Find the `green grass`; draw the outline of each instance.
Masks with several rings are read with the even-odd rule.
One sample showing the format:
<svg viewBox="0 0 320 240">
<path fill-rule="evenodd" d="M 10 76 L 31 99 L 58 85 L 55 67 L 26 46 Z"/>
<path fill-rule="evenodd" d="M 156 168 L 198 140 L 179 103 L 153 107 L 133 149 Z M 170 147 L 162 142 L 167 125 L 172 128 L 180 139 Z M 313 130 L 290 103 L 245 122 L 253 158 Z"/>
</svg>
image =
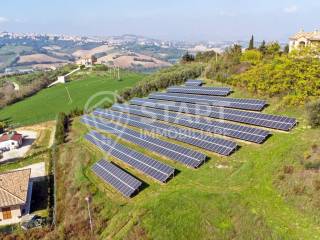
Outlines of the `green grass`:
<svg viewBox="0 0 320 240">
<path fill-rule="evenodd" d="M 179 164 L 168 161 L 155 154 L 150 155 L 159 160 L 168 163 L 182 172 L 165 185 L 158 184 L 142 174 L 119 163 L 123 167 L 134 175 L 146 182 L 149 186 L 123 206 L 123 199 L 114 191 L 100 184 L 97 186 L 104 189 L 107 202 L 118 203 L 118 211 L 110 220 L 107 228 L 103 231 L 101 238 L 123 239 L 130 234 L 136 226 L 142 227 L 150 239 L 320 239 L 320 229 L 313 219 L 320 219 L 320 215 L 314 214 L 313 216 L 305 214 L 286 201 L 274 184 L 282 168 L 286 164 L 297 165 L 299 159 L 307 148 L 313 144 L 320 135 L 320 131 L 308 129 L 302 123 L 291 132 L 287 133 L 274 132 L 273 136 L 261 146 L 241 143 L 242 148 L 230 157 L 225 158 L 210 154 L 211 160 L 196 170 L 190 169 Z M 217 169 L 216 164 L 228 165 L 228 169 Z M 148 152 L 136 146 L 136 150 L 146 153 Z M 91 174 L 86 174 L 95 183 Z M 88 151 L 94 151 L 90 145 Z M 79 129 L 79 125 L 75 123 L 75 127 Z M 97 198 L 102 198 L 100 193 Z"/>
<path fill-rule="evenodd" d="M 211 160 L 196 170 L 186 168 L 180 164 L 169 163 L 182 172 L 165 185 L 161 185 L 122 164 L 124 168 L 150 185 L 137 195 L 134 199 L 130 200 L 123 207 L 123 200 L 114 190 L 98 185 L 105 190 L 104 196 L 108 201 L 118 205 L 118 212 L 111 219 L 108 226 L 101 235 L 101 239 L 108 237 L 115 239 L 123 239 L 137 226 L 142 227 L 151 239 L 318 239 L 320 235 L 320 229 L 314 221 L 315 216 L 319 220 L 319 215 L 311 216 L 303 213 L 285 200 L 273 184 L 284 164 L 298 164 L 299 158 L 307 148 L 313 144 L 320 135 L 320 131 L 307 129 L 303 123 L 290 133 L 281 133 L 277 132 L 264 144 L 260 146 L 253 144 L 241 144 L 242 148 L 231 157 L 225 158 L 211 155 Z M 219 169 L 215 167 L 217 163 L 228 165 L 228 169 Z M 152 156 L 163 162 L 168 162 L 153 153 Z M 134 147 L 139 151 L 146 153 L 144 149 Z M 92 175 L 87 174 L 91 180 Z M 93 151 L 91 146 L 88 151 Z M 100 193 L 97 198 L 102 198 Z M 78 124 L 74 125 L 78 128 Z"/>
<path fill-rule="evenodd" d="M 143 76 L 142 74 L 127 72 L 122 74 L 122 79 L 119 81 L 111 77 L 106 73 L 100 74 L 102 73 L 92 72 L 94 73 L 80 75 L 79 79 L 70 82 L 64 85 L 58 85 L 42 90 L 37 94 L 22 101 L 2 109 L 0 113 L 0 120 L 6 121 L 10 124 L 19 125 L 29 125 L 55 119 L 58 112 L 68 112 L 77 107 L 83 109 L 88 102 L 90 107 L 105 103 L 109 100 L 113 101 L 114 99 L 112 93 L 123 88 L 132 86 L 140 80 L 141 80 Z"/>
<path fill-rule="evenodd" d="M 75 119 L 72 130 L 74 140 L 70 146 L 76 147 L 90 154 L 91 158 L 86 155 L 86 162 L 82 152 L 74 151 L 69 155 L 73 159 L 69 164 L 81 164 L 81 167 L 66 168 L 67 176 L 74 174 L 73 183 L 68 187 L 81 189 L 83 195 L 89 194 L 83 186 L 93 189 L 91 193 L 93 197 L 93 208 L 99 208 L 98 212 L 94 214 L 94 220 L 101 219 L 108 222 L 106 227 L 101 229 L 96 225 L 96 231 L 100 239 L 222 239 L 244 239 L 320 239 L 320 214 L 317 208 L 307 212 L 301 210 L 295 204 L 282 194 L 276 183 L 285 165 L 291 165 L 300 168 L 299 162 L 303 155 L 320 137 L 320 130 L 309 129 L 306 123 L 303 108 L 289 107 L 283 108 L 277 99 L 267 99 L 271 105 L 264 111 L 272 113 L 288 115 L 297 117 L 300 124 L 288 133 L 272 131 L 273 135 L 262 145 L 239 143 L 241 147 L 236 153 L 229 157 L 221 157 L 214 154 L 209 154 L 209 161 L 198 169 L 191 169 L 134 145 L 119 141 L 158 160 L 169 164 L 181 172 L 166 184 L 160 184 L 120 162 L 116 159 L 107 157 L 129 172 L 146 183 L 146 187 L 136 196 L 132 199 L 125 199 L 113 189 L 102 182 L 92 174 L 90 167 L 95 161 L 101 158 L 102 153 L 93 146 L 85 141 L 82 136 L 89 130 Z M 235 95 L 239 97 L 252 97 L 246 91 L 236 90 Z M 217 168 L 218 164 L 227 166 L 227 168 Z M 62 208 L 71 208 L 67 203 Z"/>
</svg>

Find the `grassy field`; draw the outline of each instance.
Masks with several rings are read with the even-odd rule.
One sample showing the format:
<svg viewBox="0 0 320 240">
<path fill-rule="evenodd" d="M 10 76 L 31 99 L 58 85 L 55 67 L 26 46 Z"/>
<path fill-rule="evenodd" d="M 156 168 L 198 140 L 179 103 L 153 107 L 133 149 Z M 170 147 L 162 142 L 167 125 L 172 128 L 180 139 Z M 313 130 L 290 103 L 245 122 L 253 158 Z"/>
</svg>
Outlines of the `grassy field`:
<svg viewBox="0 0 320 240">
<path fill-rule="evenodd" d="M 143 78 L 143 75 L 138 73 L 124 72 L 121 75 L 121 81 L 116 80 L 106 72 L 95 72 L 89 73 L 85 72 L 82 74 L 77 75 L 77 79 L 70 82 L 64 85 L 58 85 L 42 90 L 35 95 L 1 110 L 0 115 L 0 121 L 5 121 L 11 124 L 20 126 L 23 125 L 30 125 L 55 119 L 57 112 L 68 112 L 73 109 L 78 108 L 83 109 L 87 102 L 91 107 L 101 103 L 105 103 L 106 98 L 113 100 L 113 93 L 126 87 L 130 87 Z"/>
<path fill-rule="evenodd" d="M 72 140 L 60 148 L 60 157 L 58 167 L 58 181 L 65 184 L 58 186 L 58 218 L 61 225 L 57 228 L 60 235 L 76 240 L 78 235 L 85 239 L 91 239 L 84 231 L 88 229 L 85 196 L 89 195 L 93 197 L 92 206 L 95 225 L 95 234 L 101 239 L 222 239 L 320 239 L 320 213 L 318 208 L 314 206 L 309 206 L 310 211 L 305 211 L 296 205 L 296 200 L 304 193 L 292 191 L 289 196 L 283 194 L 278 182 L 289 178 L 291 174 L 284 171 L 285 166 L 292 166 L 296 172 L 302 171 L 305 175 L 310 173 L 303 170 L 300 162 L 305 152 L 320 138 L 320 130 L 315 130 L 308 128 L 304 115 L 303 109 L 292 107 L 284 109 L 276 99 L 269 99 L 270 106 L 265 111 L 298 117 L 299 124 L 291 133 L 273 132 L 273 136 L 262 145 L 248 144 L 239 141 L 241 148 L 230 157 L 222 157 L 206 152 L 211 159 L 197 170 L 187 168 L 136 146 L 121 142 L 174 167 L 181 172 L 166 184 L 160 184 L 121 163 L 113 158 L 109 158 L 146 183 L 145 188 L 135 197 L 129 200 L 122 198 L 116 191 L 104 184 L 92 174 L 90 167 L 95 161 L 103 157 L 103 153 L 84 140 L 82 135 L 89 130 L 76 119 L 73 124 L 70 136 Z M 255 97 L 249 95 L 244 91 L 236 90 L 234 96 L 240 97 Z M 295 179 L 293 184 L 302 184 Z M 69 220 L 70 215 L 74 216 L 74 220 Z M 72 191 L 66 191 L 67 186 Z M 69 224 L 63 224 L 67 219 Z M 319 190 L 315 195 L 319 197 Z"/>
</svg>

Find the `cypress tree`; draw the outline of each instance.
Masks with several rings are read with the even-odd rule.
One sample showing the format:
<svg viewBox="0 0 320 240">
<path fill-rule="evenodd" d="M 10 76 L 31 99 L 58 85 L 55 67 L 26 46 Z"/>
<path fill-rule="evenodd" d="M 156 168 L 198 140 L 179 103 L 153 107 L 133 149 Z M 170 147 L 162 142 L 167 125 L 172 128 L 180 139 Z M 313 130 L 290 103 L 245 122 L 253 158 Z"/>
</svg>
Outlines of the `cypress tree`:
<svg viewBox="0 0 320 240">
<path fill-rule="evenodd" d="M 250 40 L 248 50 L 250 50 L 254 49 L 254 37 L 253 34 Z"/>
<path fill-rule="evenodd" d="M 266 50 L 266 41 L 265 43 L 264 39 L 259 47 L 259 51 L 263 54 L 265 54 Z"/>
</svg>

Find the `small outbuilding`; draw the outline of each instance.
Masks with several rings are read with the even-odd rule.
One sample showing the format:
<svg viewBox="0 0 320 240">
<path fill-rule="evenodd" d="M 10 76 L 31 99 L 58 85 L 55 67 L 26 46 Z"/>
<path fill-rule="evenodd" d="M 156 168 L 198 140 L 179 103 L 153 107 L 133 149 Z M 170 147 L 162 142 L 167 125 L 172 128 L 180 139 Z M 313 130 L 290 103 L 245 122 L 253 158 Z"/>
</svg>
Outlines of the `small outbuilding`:
<svg viewBox="0 0 320 240">
<path fill-rule="evenodd" d="M 0 150 L 11 150 L 16 149 L 22 146 L 23 140 L 23 135 L 18 133 L 15 131 L 11 132 L 5 133 L 0 136 Z"/>
</svg>

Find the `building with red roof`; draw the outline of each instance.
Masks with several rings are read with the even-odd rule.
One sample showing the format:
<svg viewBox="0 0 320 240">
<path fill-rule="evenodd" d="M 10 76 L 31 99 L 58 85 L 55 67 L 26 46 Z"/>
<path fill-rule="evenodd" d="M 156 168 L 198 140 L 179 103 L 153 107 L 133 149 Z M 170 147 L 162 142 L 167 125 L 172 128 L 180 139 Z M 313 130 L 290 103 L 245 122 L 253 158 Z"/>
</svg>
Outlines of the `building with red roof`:
<svg viewBox="0 0 320 240">
<path fill-rule="evenodd" d="M 5 133 L 0 136 L 0 150 L 9 150 L 16 149 L 22 146 L 23 139 L 23 135 L 18 133 L 15 131 L 11 132 Z"/>
</svg>

